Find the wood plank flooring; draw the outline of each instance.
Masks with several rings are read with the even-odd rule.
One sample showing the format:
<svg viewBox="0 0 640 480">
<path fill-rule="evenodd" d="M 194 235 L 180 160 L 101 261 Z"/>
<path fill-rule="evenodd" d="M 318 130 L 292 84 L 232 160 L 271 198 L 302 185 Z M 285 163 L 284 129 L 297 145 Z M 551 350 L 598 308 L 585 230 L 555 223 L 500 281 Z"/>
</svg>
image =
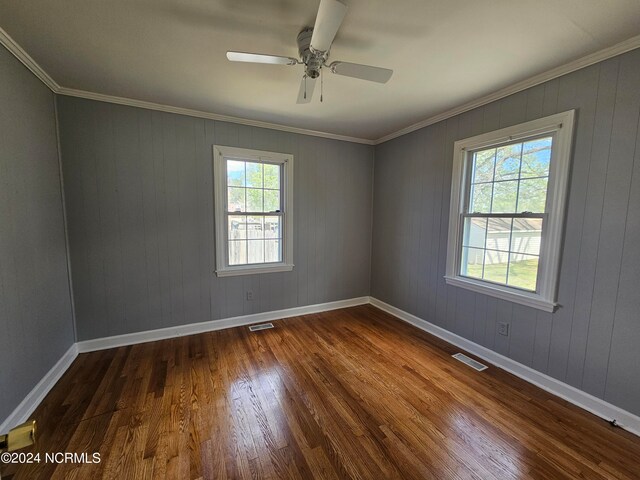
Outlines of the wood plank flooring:
<svg viewBox="0 0 640 480">
<path fill-rule="evenodd" d="M 39 437 L 35 452 L 100 452 L 101 463 L 3 465 L 3 479 L 184 479 L 299 478 L 410 479 L 609 478 L 640 479 L 640 439 L 495 367 L 479 373 L 450 357 L 457 349 L 368 305 L 274 322 L 276 328 L 252 333 L 243 327 L 80 355 L 33 415 L 39 422 Z"/>
</svg>

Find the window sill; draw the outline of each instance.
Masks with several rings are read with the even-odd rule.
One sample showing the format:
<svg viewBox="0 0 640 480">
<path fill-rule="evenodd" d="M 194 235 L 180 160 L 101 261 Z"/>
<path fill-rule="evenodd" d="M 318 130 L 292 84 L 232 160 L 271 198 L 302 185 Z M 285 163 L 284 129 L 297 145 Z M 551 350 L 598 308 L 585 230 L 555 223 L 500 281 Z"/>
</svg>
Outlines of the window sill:
<svg viewBox="0 0 640 480">
<path fill-rule="evenodd" d="M 224 277 L 246 275 L 292 271 L 295 265 L 291 264 L 275 264 L 277 265 L 259 266 L 254 265 L 248 266 L 236 267 L 220 270 L 215 272 L 218 277 Z"/>
<path fill-rule="evenodd" d="M 458 287 L 463 288 L 498 298 L 552 313 L 554 312 L 558 305 L 554 302 L 547 300 L 536 294 L 528 294 L 525 292 L 520 292 L 510 289 L 492 285 L 483 282 L 461 277 L 457 277 L 445 276 L 446 284 Z"/>
</svg>

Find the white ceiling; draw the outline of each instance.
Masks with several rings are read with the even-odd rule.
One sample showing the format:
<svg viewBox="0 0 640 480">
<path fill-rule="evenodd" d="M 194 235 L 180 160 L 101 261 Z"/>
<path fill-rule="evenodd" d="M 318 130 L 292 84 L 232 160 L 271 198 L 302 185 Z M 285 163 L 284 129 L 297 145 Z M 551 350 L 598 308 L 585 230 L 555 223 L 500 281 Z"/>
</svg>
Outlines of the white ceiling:
<svg viewBox="0 0 640 480">
<path fill-rule="evenodd" d="M 240 64 L 227 62 L 224 54 L 228 49 L 297 56 L 296 35 L 304 27 L 313 25 L 319 0 L 6 0 L 0 1 L 0 26 L 59 84 L 64 87 L 361 138 L 375 139 L 521 80 L 640 34 L 640 0 L 345 0 L 350 8 L 331 50 L 331 60 L 342 60 L 391 68 L 396 72 L 385 86 L 330 74 L 324 80 L 324 103 L 295 104 L 303 67 Z"/>
</svg>

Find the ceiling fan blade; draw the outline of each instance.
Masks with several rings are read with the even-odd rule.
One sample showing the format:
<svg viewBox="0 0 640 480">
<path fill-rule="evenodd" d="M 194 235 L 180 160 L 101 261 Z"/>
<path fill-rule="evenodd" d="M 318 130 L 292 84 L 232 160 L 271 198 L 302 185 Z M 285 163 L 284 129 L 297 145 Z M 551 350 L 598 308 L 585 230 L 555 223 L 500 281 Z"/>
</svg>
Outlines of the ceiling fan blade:
<svg viewBox="0 0 640 480">
<path fill-rule="evenodd" d="M 287 65 L 294 65 L 298 63 L 298 60 L 292 57 L 277 56 L 265 54 L 252 53 L 231 51 L 227 51 L 226 57 L 227 55 L 228 60 L 236 62 L 261 63 L 264 64 Z"/>
<path fill-rule="evenodd" d="M 297 101 L 298 105 L 299 104 L 309 103 L 312 99 L 316 81 L 316 79 L 313 79 L 305 75 L 302 79 L 300 86 Z M 305 88 L 305 80 L 306 82 L 306 90 Z M 305 90 L 307 95 L 305 97 Z"/>
<path fill-rule="evenodd" d="M 360 79 L 380 83 L 386 83 L 391 77 L 393 73 L 393 70 L 377 67 L 353 63 L 336 61 L 330 64 L 329 67 L 332 73 L 336 74 Z"/>
<path fill-rule="evenodd" d="M 321 0 L 313 31 L 312 37 L 310 45 L 314 50 L 322 52 L 328 52 L 347 11 L 347 6 L 338 0 Z"/>
</svg>

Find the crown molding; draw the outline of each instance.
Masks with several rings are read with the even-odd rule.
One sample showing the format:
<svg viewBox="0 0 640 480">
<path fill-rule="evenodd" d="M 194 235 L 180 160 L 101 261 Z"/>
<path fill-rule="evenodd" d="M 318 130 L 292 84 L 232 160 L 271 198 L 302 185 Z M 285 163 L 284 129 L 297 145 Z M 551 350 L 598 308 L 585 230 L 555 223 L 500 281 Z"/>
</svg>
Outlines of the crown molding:
<svg viewBox="0 0 640 480">
<path fill-rule="evenodd" d="M 377 145 L 463 113 L 548 81 L 635 49 L 640 48 L 640 34 L 627 40 L 585 56 L 573 61 L 529 78 L 462 105 L 438 114 L 377 139 L 373 143 Z"/>
<path fill-rule="evenodd" d="M 354 137 L 278 124 L 218 114 L 186 108 L 178 107 L 150 102 L 74 89 L 63 87 L 59 87 L 55 93 L 62 95 L 94 100 L 105 102 L 171 113 L 244 125 L 288 132 L 356 143 L 371 145 L 375 144 L 373 140 Z"/>
<path fill-rule="evenodd" d="M 56 94 L 81 98 L 153 110 L 250 126 L 344 141 L 368 145 L 377 145 L 447 119 L 540 84 L 632 50 L 640 48 L 640 35 L 631 38 L 619 43 L 511 85 L 473 101 L 435 115 L 374 140 L 331 133 L 254 120 L 150 102 L 74 89 L 61 86 L 41 68 L 35 60 L 11 38 L 7 32 L 0 28 L 0 42 L 37 77 Z"/>
<path fill-rule="evenodd" d="M 25 50 L 12 39 L 6 31 L 0 28 L 0 43 L 33 73 L 38 78 L 50 89 L 55 93 L 59 90 L 60 86 L 53 80 Z"/>
<path fill-rule="evenodd" d="M 6 31 L 0 28 L 0 43 L 22 63 L 55 94 L 75 97 L 140 108 L 220 121 L 305 135 L 369 145 L 374 145 L 373 140 L 295 127 L 274 123 L 254 120 L 185 108 L 178 107 L 122 97 L 97 93 L 64 87 L 60 86 Z"/>
</svg>

